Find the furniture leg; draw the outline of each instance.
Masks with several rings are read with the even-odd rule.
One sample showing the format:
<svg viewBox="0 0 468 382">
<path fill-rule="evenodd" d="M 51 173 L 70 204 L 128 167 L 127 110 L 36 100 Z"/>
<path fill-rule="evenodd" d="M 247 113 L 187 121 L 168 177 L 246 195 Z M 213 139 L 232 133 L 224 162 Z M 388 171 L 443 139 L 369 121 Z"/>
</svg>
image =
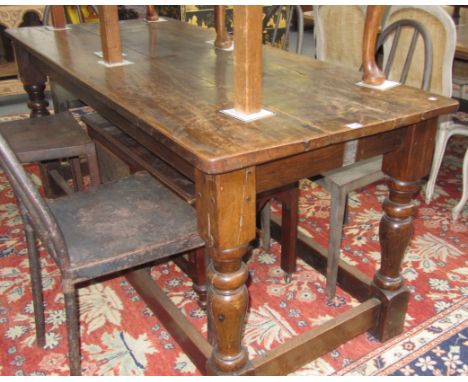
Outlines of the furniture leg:
<svg viewBox="0 0 468 382">
<path fill-rule="evenodd" d="M 212 374 L 237 374 L 242 371 L 248 361 L 248 355 L 246 349 L 241 345 L 242 333 L 248 302 L 248 293 L 245 283 L 248 276 L 247 268 L 241 259 L 247 251 L 249 242 L 255 238 L 256 229 L 255 218 L 255 168 L 249 168 L 218 175 L 208 175 L 196 170 L 197 210 L 199 231 L 206 243 L 206 248 L 212 261 L 208 270 L 208 311 L 214 343 L 212 355 L 207 363 L 207 370 Z"/>
<path fill-rule="evenodd" d="M 45 95 L 44 93 L 47 77 L 40 71 L 39 66 L 32 56 L 28 52 L 14 44 L 15 54 L 17 61 L 19 74 L 25 90 L 28 94 L 29 98 L 28 106 L 31 110 L 30 117 L 38 117 L 48 115 L 50 114 L 47 109 L 48 103 L 45 99 Z"/>
<path fill-rule="evenodd" d="M 94 143 L 87 149 L 87 153 L 86 153 L 89 172 L 92 187 L 93 186 L 97 186 L 101 183 L 101 179 L 99 169 L 99 165 L 97 157 L 96 147 Z"/>
<path fill-rule="evenodd" d="M 442 126 L 437 131 L 435 148 L 431 171 L 429 179 L 426 185 L 425 196 L 426 205 L 431 202 L 434 193 L 435 185 L 437 177 L 443 158 L 447 143 L 450 137 L 450 131 Z"/>
<path fill-rule="evenodd" d="M 77 191 L 83 191 L 84 189 L 83 177 L 82 176 L 80 159 L 79 157 L 75 157 L 70 160 L 72 166 L 72 170 L 74 183 L 74 190 Z"/>
<path fill-rule="evenodd" d="M 462 190 L 462 195 L 460 200 L 458 204 L 453 208 L 452 213 L 452 217 L 454 221 L 457 220 L 459 214 L 468 200 L 468 149 L 467 149 L 464 156 L 463 166 L 462 173 L 462 183 L 463 181 Z"/>
<path fill-rule="evenodd" d="M 197 294 L 199 298 L 199 306 L 206 310 L 207 300 L 206 272 L 207 265 L 205 248 L 199 248 L 189 254 L 191 262 L 195 268 L 195 270 L 193 273 L 193 289 Z"/>
<path fill-rule="evenodd" d="M 77 296 L 76 289 L 65 280 L 63 283 L 67 327 L 68 347 L 68 351 L 70 366 L 70 374 L 76 376 L 81 375 L 80 358 L 80 344 L 79 321 L 78 301 Z"/>
<path fill-rule="evenodd" d="M 298 210 L 299 188 L 297 184 L 296 186 L 284 192 L 281 197 L 282 207 L 282 227 L 283 225 L 281 244 L 281 268 L 286 272 L 286 282 L 289 282 L 293 273 L 296 272 L 296 250 L 298 221 Z"/>
<path fill-rule="evenodd" d="M 328 250 L 327 265 L 326 288 L 326 296 L 331 299 L 335 297 L 337 280 L 338 267 L 338 263 L 340 255 L 341 244 L 343 229 L 343 224 L 345 212 L 345 207 L 347 203 L 347 190 L 331 182 L 330 186 L 331 198 L 332 201 L 330 214 L 329 237 Z"/>
<path fill-rule="evenodd" d="M 413 226 L 412 222 L 415 211 L 415 206 L 411 200 L 419 187 L 419 181 L 428 172 L 434 148 L 434 138 L 437 125 L 437 119 L 431 120 L 407 127 L 402 132 L 402 145 L 397 150 L 384 154 L 383 159 L 382 170 L 387 176 L 387 182 L 389 189 L 389 195 L 382 204 L 384 213 L 380 224 L 379 233 L 381 248 L 381 264 L 373 279 L 372 294 L 382 301 L 381 313 L 376 327 L 373 331 L 374 335 L 381 341 L 385 341 L 403 332 L 404 323 L 409 297 L 409 290 L 403 284 L 403 279 L 400 270 L 405 251 L 413 233 Z"/>
<path fill-rule="evenodd" d="M 261 245 L 265 251 L 269 251 L 271 244 L 271 203 L 269 200 L 263 207 L 260 212 L 261 216 Z"/>
<path fill-rule="evenodd" d="M 43 299 L 43 294 L 41 274 L 40 260 L 37 253 L 36 240 L 34 230 L 25 212 L 21 212 L 24 224 L 25 233 L 28 250 L 28 257 L 31 274 L 31 278 L 33 301 L 37 344 L 40 348 L 45 346 L 45 323 Z M 24 207 L 20 205 L 20 211 L 24 211 Z"/>
</svg>

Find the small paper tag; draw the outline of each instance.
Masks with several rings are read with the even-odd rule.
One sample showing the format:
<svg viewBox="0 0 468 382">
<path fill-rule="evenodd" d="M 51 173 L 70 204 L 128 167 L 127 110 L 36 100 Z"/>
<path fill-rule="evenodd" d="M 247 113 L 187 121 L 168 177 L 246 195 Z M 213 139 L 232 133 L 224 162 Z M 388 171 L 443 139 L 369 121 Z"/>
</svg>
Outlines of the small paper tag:
<svg viewBox="0 0 468 382">
<path fill-rule="evenodd" d="M 357 123 L 352 123 L 346 124 L 346 126 L 352 129 L 356 129 L 364 127 L 363 126 L 362 124 L 355 122 Z"/>
</svg>

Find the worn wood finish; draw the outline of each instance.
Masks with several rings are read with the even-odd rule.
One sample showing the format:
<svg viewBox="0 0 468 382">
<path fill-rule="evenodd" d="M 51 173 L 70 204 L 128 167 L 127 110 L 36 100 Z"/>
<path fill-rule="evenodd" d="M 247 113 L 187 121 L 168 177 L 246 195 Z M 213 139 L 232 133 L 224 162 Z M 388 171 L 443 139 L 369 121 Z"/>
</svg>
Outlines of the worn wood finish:
<svg viewBox="0 0 468 382">
<path fill-rule="evenodd" d="M 54 28 L 59 29 L 64 29 L 66 26 L 66 21 L 65 10 L 63 5 L 53 5 L 52 7 L 51 5 L 52 24 Z M 44 21 L 47 22 L 47 20 Z"/>
<path fill-rule="evenodd" d="M 234 102 L 234 106 L 235 110 L 246 114 L 252 114 L 260 111 L 262 104 L 262 27 L 261 22 L 263 15 L 261 6 L 245 6 L 234 6 L 234 28 L 236 32 L 234 35 L 235 53 L 234 62 L 234 89 L 235 93 Z"/>
<path fill-rule="evenodd" d="M 208 294 L 210 333 L 215 345 L 207 369 L 210 373 L 240 374 L 249 370 L 246 352 L 241 346 L 241 334 L 248 296 L 244 285 L 247 272 L 241 258 L 255 234 L 255 194 L 329 170 L 343 163 L 344 146 L 347 141 L 358 140 L 357 160 L 384 153 L 395 160 L 387 160 L 387 174 L 397 182 L 411 182 L 422 174 L 430 161 L 430 157 L 414 147 L 427 140 L 421 124 L 434 124 L 438 116 L 456 110 L 457 102 L 404 86 L 385 91 L 358 87 L 359 73 L 268 47 L 263 48 L 265 61 L 262 105 L 275 113 L 274 117 L 245 124 L 218 112 L 233 106 L 236 88 L 230 74 L 236 69 L 228 52 L 216 52 L 205 42 L 215 37 L 214 32 L 169 20 L 164 23 L 147 24 L 136 21 L 121 23 L 122 37 L 128 58 L 136 64 L 109 69 L 98 65 L 92 52 L 100 49 L 97 26 L 89 24 L 74 26 L 65 34 L 51 33 L 42 29 L 12 30 L 8 32 L 18 49 L 33 57 L 40 73 L 48 74 L 97 110 L 100 114 L 154 153 L 163 152 L 168 163 L 196 181 L 198 230 L 207 244 L 208 255 L 213 261 L 209 274 L 210 286 Z M 387 286 L 375 285 L 371 291 L 384 307 L 376 332 L 384 333 L 380 338 L 396 334 L 400 317 L 404 316 L 405 294 L 398 289 L 391 291 Z M 339 265 L 338 282 L 350 283 L 349 289 L 362 296 L 369 289 L 366 283 L 349 268 Z M 399 236 L 404 242 L 405 232 L 404 221 L 402 228 L 390 226 L 382 238 L 383 247 Z M 383 264 L 392 258 L 399 264 L 400 248 L 387 252 Z M 323 270 L 326 262 L 322 256 L 310 255 L 310 261 Z M 157 32 L 157 48 L 149 49 L 150 31 Z M 395 266 L 383 265 L 382 274 L 392 277 Z M 385 208 L 392 220 L 398 219 L 394 208 Z M 346 125 L 357 122 L 363 126 L 352 130 Z M 394 204 L 398 194 L 395 187 L 390 199 Z M 298 251 L 302 252 L 303 246 L 298 242 Z M 390 138 L 387 145 L 382 137 Z"/>
<path fill-rule="evenodd" d="M 456 102 L 443 97 L 431 101 L 418 90 L 402 86 L 382 93 L 356 86 L 360 75 L 343 68 L 333 67 L 305 56 L 296 55 L 264 46 L 265 68 L 269 80 L 264 83 L 263 106 L 276 113 L 275 117 L 249 123 L 247 127 L 244 123 L 223 115 L 218 111 L 232 106 L 234 84 L 228 75 L 222 89 L 217 89 L 216 74 L 217 65 L 223 65 L 227 74 L 233 70 L 233 60 L 221 63 L 213 59 L 213 50 L 205 41 L 214 38 L 214 33 L 168 19 L 168 22 L 152 24 L 132 22 L 121 23 L 123 39 L 129 59 L 136 64 L 110 70 L 97 64 L 93 51 L 99 50 L 96 24 L 73 25 L 69 34 L 75 36 L 73 41 L 60 34 L 54 35 L 40 29 L 24 28 L 8 32 L 18 45 L 23 40 L 28 42 L 25 48 L 41 58 L 39 66 L 88 104 L 95 106 L 98 112 L 114 124 L 125 129 L 132 137 L 146 145 L 156 143 L 207 173 L 225 172 L 298 154 L 341 142 L 391 130 L 448 112 L 456 110 Z M 158 54 L 149 57 L 148 28 L 155 28 L 158 32 Z M 364 126 L 359 129 L 350 129 L 345 125 L 358 121 Z M 75 54 L 68 56 L 62 53 L 66 47 Z M 146 144 L 143 133 L 150 136 Z M 31 47 L 41 45 L 40 51 Z M 79 64 L 73 64 L 75 56 Z"/>
<path fill-rule="evenodd" d="M 379 85 L 385 81 L 385 76 L 379 68 L 375 60 L 375 48 L 379 31 L 386 6 L 367 5 L 365 24 L 364 27 L 362 60 L 363 64 L 363 81 L 368 84 L 375 85 Z"/>
<path fill-rule="evenodd" d="M 122 52 L 118 14 L 118 10 L 116 5 L 100 5 L 99 8 L 100 32 L 103 57 L 104 61 L 109 64 L 113 64 L 122 62 Z"/>
<path fill-rule="evenodd" d="M 79 165 L 79 156 L 86 156 L 92 186 L 100 185 L 100 180 L 95 147 L 92 141 L 81 128 L 70 112 L 64 112 L 56 115 L 39 118 L 33 118 L 2 123 L 0 127 L 0 132 L 22 163 L 37 162 L 71 158 L 72 163 L 77 162 L 74 166 L 74 187 L 81 190 L 84 186 Z M 62 177 L 57 184 L 67 193 L 67 185 Z M 57 178 L 51 174 L 54 179 Z"/>
<path fill-rule="evenodd" d="M 216 48 L 223 49 L 227 49 L 231 48 L 233 43 L 227 31 L 225 19 L 226 6 L 222 5 L 215 5 L 214 8 L 214 19 L 216 34 L 216 38 L 214 44 Z"/>
<path fill-rule="evenodd" d="M 399 149 L 384 155 L 382 169 L 387 176 L 387 184 L 389 188 L 389 195 L 383 204 L 384 214 L 380 223 L 379 234 L 382 252 L 381 265 L 374 278 L 375 294 L 384 301 L 384 307 L 376 333 L 379 339 L 386 340 L 402 332 L 409 295 L 409 291 L 403 286 L 403 278 L 400 272 L 401 263 L 408 244 L 411 239 L 413 232 L 412 220 L 415 213 L 415 206 L 412 200 L 420 188 L 419 181 L 424 175 L 428 173 L 434 149 L 437 120 L 429 120 L 405 129 L 403 138 L 406 143 Z"/>
<path fill-rule="evenodd" d="M 208 308 L 209 320 L 216 339 L 213 352 L 207 366 L 209 372 L 215 374 L 237 372 L 245 366 L 248 360 L 247 350 L 241 346 L 241 335 L 248 303 L 248 293 L 245 285 L 248 275 L 247 269 L 242 259 L 248 248 L 249 242 L 255 238 L 255 172 L 251 167 L 247 169 L 215 176 L 207 175 L 197 171 L 196 176 L 197 206 L 199 230 L 206 243 L 206 248 L 212 260 L 208 268 L 209 287 L 208 292 Z"/>
<path fill-rule="evenodd" d="M 14 46 L 15 55 L 18 66 L 18 70 L 20 78 L 23 83 L 24 90 L 27 92 L 29 99 L 28 106 L 31 110 L 30 117 L 36 117 L 45 116 L 50 114 L 47 108 L 49 102 L 45 100 L 45 85 L 47 77 L 39 70 L 36 59 L 26 51 L 21 49 L 18 49 Z"/>
<path fill-rule="evenodd" d="M 334 349 L 344 341 L 346 342 L 374 327 L 379 314 L 380 301 L 376 298 L 372 298 L 357 307 L 346 312 L 333 319 L 329 320 L 317 329 L 313 329 L 272 350 L 265 355 L 254 359 L 252 362 L 252 374 L 257 375 L 286 375 L 303 365 L 308 363 Z"/>
</svg>

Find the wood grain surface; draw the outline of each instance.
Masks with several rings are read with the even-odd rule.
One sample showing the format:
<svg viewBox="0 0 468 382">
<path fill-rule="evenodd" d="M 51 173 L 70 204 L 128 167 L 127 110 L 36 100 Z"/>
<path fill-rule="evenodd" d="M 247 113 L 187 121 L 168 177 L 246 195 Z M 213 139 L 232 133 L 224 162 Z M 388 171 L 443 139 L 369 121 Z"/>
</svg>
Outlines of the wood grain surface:
<svg viewBox="0 0 468 382">
<path fill-rule="evenodd" d="M 98 24 L 73 25 L 69 31 L 48 31 L 42 27 L 13 29 L 7 32 L 17 44 L 47 64 L 47 68 L 58 76 L 74 77 L 74 86 L 101 93 L 100 101 L 149 134 L 199 169 L 208 173 L 221 173 L 308 151 L 336 143 L 391 130 L 455 110 L 458 104 L 450 99 L 402 86 L 384 92 L 356 86 L 361 74 L 305 57 L 267 47 L 263 47 L 263 107 L 274 112 L 276 116 L 246 124 L 221 114 L 219 110 L 233 107 L 233 52 L 216 52 L 206 41 L 215 39 L 215 33 L 176 21 L 148 24 L 137 20 L 120 23 L 123 47 L 133 65 L 108 69 L 99 65 L 93 52 L 100 50 Z M 354 130 L 348 127 L 349 123 L 359 123 L 362 127 Z M 225 59 L 216 59 L 219 53 L 226 54 Z M 224 73 L 223 81 L 219 81 L 220 73 Z"/>
</svg>

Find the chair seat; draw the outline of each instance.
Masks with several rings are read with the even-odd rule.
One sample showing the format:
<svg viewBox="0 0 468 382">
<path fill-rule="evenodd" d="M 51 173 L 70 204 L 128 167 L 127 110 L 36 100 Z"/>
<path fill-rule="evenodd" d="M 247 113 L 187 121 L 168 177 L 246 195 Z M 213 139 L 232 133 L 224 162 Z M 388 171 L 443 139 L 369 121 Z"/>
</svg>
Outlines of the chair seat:
<svg viewBox="0 0 468 382">
<path fill-rule="evenodd" d="M 69 111 L 58 114 L 36 118 L 6 122 L 0 125 L 0 132 L 4 137 L 21 162 L 32 162 L 56 159 L 67 157 L 78 156 L 83 154 L 83 146 L 94 144 Z"/>
<path fill-rule="evenodd" d="M 366 160 L 360 161 L 348 166 L 343 167 L 332 170 L 323 174 L 326 182 L 332 182 L 339 186 L 344 186 L 350 183 L 355 182 L 363 178 L 365 178 L 366 185 L 382 178 L 383 174 L 381 170 L 382 162 L 382 156 L 376 156 L 378 157 L 373 157 Z"/>
<path fill-rule="evenodd" d="M 58 223 L 69 249 L 70 263 L 69 272 L 76 282 L 104 275 L 197 248 L 204 245 L 197 232 L 196 214 L 194 209 L 175 195 L 145 172 L 140 172 L 115 182 L 105 184 L 85 192 L 76 193 L 60 199 L 48 200 L 48 204 Z"/>
</svg>

